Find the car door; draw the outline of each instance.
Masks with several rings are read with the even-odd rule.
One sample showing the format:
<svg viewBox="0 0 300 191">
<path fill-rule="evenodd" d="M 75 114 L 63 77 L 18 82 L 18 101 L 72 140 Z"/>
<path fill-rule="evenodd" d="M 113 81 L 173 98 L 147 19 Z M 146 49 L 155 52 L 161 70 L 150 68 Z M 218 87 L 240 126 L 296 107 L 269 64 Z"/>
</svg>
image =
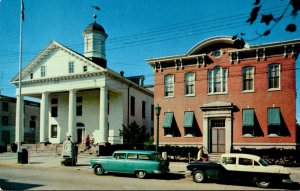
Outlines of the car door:
<svg viewBox="0 0 300 191">
<path fill-rule="evenodd" d="M 237 176 L 239 180 L 253 180 L 254 176 L 254 172 L 255 170 L 254 161 L 252 159 L 241 157 L 240 158 L 239 156 L 238 161 Z"/>
<path fill-rule="evenodd" d="M 128 153 L 127 156 L 125 171 L 128 173 L 134 173 L 137 168 L 138 164 L 139 166 L 138 154 L 136 153 Z"/>
<path fill-rule="evenodd" d="M 126 153 L 115 153 L 113 157 L 113 160 L 109 161 L 105 170 L 111 172 L 119 172 L 121 173 L 126 172 L 126 168 L 125 170 L 126 164 Z"/>
<path fill-rule="evenodd" d="M 224 170 L 221 170 L 218 175 L 219 179 L 235 179 L 237 175 L 238 176 L 236 172 L 237 168 L 237 158 L 235 157 L 223 157 L 221 163 L 224 168 Z"/>
</svg>

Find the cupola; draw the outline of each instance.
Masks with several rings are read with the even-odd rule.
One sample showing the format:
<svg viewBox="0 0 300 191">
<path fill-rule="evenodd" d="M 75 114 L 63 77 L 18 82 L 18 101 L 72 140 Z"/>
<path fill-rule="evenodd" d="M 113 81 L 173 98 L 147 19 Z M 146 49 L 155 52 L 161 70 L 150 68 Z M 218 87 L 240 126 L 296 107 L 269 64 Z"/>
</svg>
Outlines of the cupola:
<svg viewBox="0 0 300 191">
<path fill-rule="evenodd" d="M 83 33 L 84 39 L 84 56 L 88 58 L 94 62 L 95 63 L 105 68 L 107 67 L 106 55 L 105 50 L 105 42 L 108 36 L 102 26 L 96 22 L 96 16 L 94 16 L 95 20 L 94 22 L 87 26 Z"/>
</svg>

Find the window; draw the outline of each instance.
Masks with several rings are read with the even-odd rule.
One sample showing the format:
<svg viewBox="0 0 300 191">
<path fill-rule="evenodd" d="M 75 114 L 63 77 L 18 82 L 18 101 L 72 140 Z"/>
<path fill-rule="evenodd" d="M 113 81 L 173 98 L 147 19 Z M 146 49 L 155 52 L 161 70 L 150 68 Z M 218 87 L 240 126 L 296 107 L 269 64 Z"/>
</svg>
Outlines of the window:
<svg viewBox="0 0 300 191">
<path fill-rule="evenodd" d="M 6 111 L 7 112 L 9 107 L 9 103 L 7 102 L 2 102 L 2 111 Z"/>
<path fill-rule="evenodd" d="M 57 106 L 58 102 L 58 98 L 52 98 L 51 101 L 51 117 L 57 117 L 58 115 L 58 104 Z"/>
<path fill-rule="evenodd" d="M 222 54 L 221 50 L 214 50 L 216 51 L 212 51 L 212 56 L 215 57 L 220 57 Z"/>
<path fill-rule="evenodd" d="M 194 136 L 195 134 L 195 129 L 193 124 L 194 120 L 194 112 L 188 111 L 189 112 L 185 112 L 184 115 L 184 124 L 183 124 L 185 131 L 185 136 Z"/>
<path fill-rule="evenodd" d="M 30 79 L 33 79 L 33 73 L 30 73 Z"/>
<path fill-rule="evenodd" d="M 142 101 L 142 118 L 145 118 L 146 114 L 146 102 L 144 101 Z"/>
<path fill-rule="evenodd" d="M 253 161 L 251 159 L 245 158 L 239 158 L 239 165 L 243 165 L 252 166 Z"/>
<path fill-rule="evenodd" d="M 131 116 L 135 116 L 135 97 L 131 96 L 131 100 L 130 103 L 131 105 L 130 104 L 131 108 Z"/>
<path fill-rule="evenodd" d="M 83 72 L 87 72 L 88 69 L 87 66 L 83 66 Z"/>
<path fill-rule="evenodd" d="M 77 105 L 76 108 L 76 116 L 82 116 L 82 105 Z"/>
<path fill-rule="evenodd" d="M 45 77 L 46 75 L 46 67 L 45 66 L 41 66 L 41 77 Z"/>
<path fill-rule="evenodd" d="M 270 64 L 268 67 L 268 88 L 271 89 L 280 88 L 280 65 L 278 64 Z"/>
<path fill-rule="evenodd" d="M 128 159 L 133 160 L 137 160 L 138 159 L 138 155 L 135 153 L 128 153 L 127 158 Z"/>
<path fill-rule="evenodd" d="M 57 138 L 58 131 L 57 126 L 58 125 L 51 125 L 51 138 Z"/>
<path fill-rule="evenodd" d="M 194 95 L 195 87 L 195 73 L 189 73 L 185 74 L 185 95 Z"/>
<path fill-rule="evenodd" d="M 171 97 L 174 96 L 174 75 L 166 75 L 164 79 L 164 87 L 165 95 L 163 96 L 167 97 Z"/>
<path fill-rule="evenodd" d="M 254 89 L 254 68 L 252 67 L 244 67 L 243 70 L 243 91 L 253 91 Z"/>
<path fill-rule="evenodd" d="M 51 104 L 58 104 L 58 98 L 52 98 L 51 100 Z"/>
<path fill-rule="evenodd" d="M 2 116 L 2 125 L 4 126 L 8 126 L 8 116 Z"/>
<path fill-rule="evenodd" d="M 82 116 L 82 97 L 76 97 L 76 116 Z"/>
<path fill-rule="evenodd" d="M 268 135 L 275 136 L 280 136 L 281 134 L 281 127 L 280 129 L 281 123 L 281 119 L 280 108 L 268 108 Z"/>
<path fill-rule="evenodd" d="M 242 125 L 243 136 L 254 136 L 254 127 L 255 123 L 254 118 L 255 114 L 254 109 L 243 109 L 242 112 L 243 116 L 243 120 Z"/>
<path fill-rule="evenodd" d="M 74 62 L 69 62 L 69 73 L 74 73 Z"/>
<path fill-rule="evenodd" d="M 209 94 L 220 93 L 226 93 L 227 91 L 227 69 L 224 69 L 220 67 L 216 67 L 212 70 L 209 70 L 208 73 L 208 92 Z"/>
<path fill-rule="evenodd" d="M 153 122 L 154 118 L 154 105 L 151 105 L 151 119 Z"/>
<path fill-rule="evenodd" d="M 58 115 L 58 107 L 56 106 L 52 106 L 51 109 L 51 117 L 57 117 Z"/>
<path fill-rule="evenodd" d="M 115 153 L 114 156 L 116 159 L 125 159 L 126 157 L 126 153 Z"/>
<path fill-rule="evenodd" d="M 235 166 L 236 162 L 236 157 L 223 157 L 222 159 L 222 163 L 227 164 L 234 164 Z"/>
</svg>

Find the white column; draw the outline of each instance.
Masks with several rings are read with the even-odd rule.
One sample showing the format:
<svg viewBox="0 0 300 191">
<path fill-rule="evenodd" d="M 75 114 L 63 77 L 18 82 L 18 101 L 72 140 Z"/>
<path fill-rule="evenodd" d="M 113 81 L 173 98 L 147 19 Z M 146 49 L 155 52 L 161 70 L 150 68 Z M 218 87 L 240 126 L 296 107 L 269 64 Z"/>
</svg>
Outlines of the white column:
<svg viewBox="0 0 300 191">
<path fill-rule="evenodd" d="M 100 143 L 108 143 L 108 133 L 107 116 L 107 96 L 108 94 L 107 87 L 101 87 L 100 92 L 100 111 L 99 109 L 100 115 L 99 125 L 100 135 Z"/>
<path fill-rule="evenodd" d="M 207 117 L 203 117 L 203 145 L 208 151 L 209 149 L 209 130 L 208 119 Z"/>
<path fill-rule="evenodd" d="M 17 96 L 16 111 L 16 115 L 15 132 L 15 142 L 18 143 L 19 146 L 21 142 L 25 141 L 24 140 L 24 106 L 23 95 L 19 95 Z M 18 151 L 21 151 L 21 147 L 18 147 Z"/>
<path fill-rule="evenodd" d="M 43 92 L 42 95 L 41 103 L 40 108 L 40 142 L 46 142 L 48 137 L 49 119 L 49 93 L 47 92 Z"/>
<path fill-rule="evenodd" d="M 226 140 L 225 145 L 226 146 L 225 151 L 226 153 L 230 153 L 231 152 L 232 142 L 232 118 L 230 117 L 226 117 L 225 124 L 225 142 Z"/>
<path fill-rule="evenodd" d="M 70 135 L 73 142 L 76 142 L 77 140 L 77 138 L 75 132 L 75 120 L 76 104 L 76 90 L 70 90 L 69 93 L 69 104 L 68 121 L 68 129 L 67 136 Z"/>
</svg>

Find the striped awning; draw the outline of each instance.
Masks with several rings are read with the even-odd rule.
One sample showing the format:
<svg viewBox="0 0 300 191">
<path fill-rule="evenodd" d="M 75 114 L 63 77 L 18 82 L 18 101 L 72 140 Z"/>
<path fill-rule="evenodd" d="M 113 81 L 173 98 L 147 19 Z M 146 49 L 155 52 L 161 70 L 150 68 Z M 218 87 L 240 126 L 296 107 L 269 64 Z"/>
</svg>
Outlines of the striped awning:
<svg viewBox="0 0 300 191">
<path fill-rule="evenodd" d="M 192 128 L 193 126 L 194 116 L 194 112 L 185 112 L 184 117 L 184 128 Z"/>
<path fill-rule="evenodd" d="M 244 109 L 243 112 L 243 120 L 242 125 L 245 126 L 254 126 L 254 109 Z"/>
<path fill-rule="evenodd" d="M 269 108 L 268 111 L 268 126 L 279 126 L 281 125 L 280 110 L 279 108 Z"/>
<path fill-rule="evenodd" d="M 173 120 L 173 114 L 174 116 L 173 112 L 166 112 L 164 116 L 163 125 L 162 127 L 165 128 L 171 128 Z"/>
</svg>

